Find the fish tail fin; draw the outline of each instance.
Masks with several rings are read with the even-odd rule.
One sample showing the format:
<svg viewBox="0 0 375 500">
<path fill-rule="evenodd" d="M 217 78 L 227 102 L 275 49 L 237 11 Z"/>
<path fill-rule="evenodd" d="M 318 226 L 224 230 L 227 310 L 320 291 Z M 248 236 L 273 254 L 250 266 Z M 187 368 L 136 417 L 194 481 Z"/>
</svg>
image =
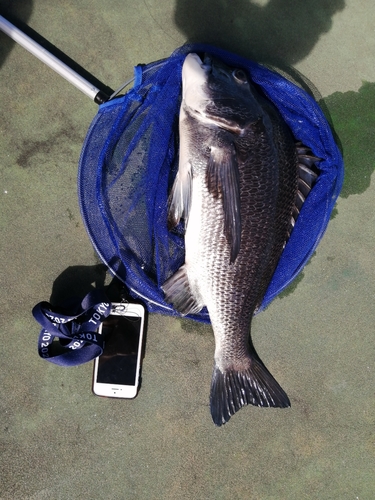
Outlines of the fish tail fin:
<svg viewBox="0 0 375 500">
<path fill-rule="evenodd" d="M 290 407 L 290 402 L 287 395 L 260 360 L 252 357 L 249 367 L 243 370 L 238 371 L 232 367 L 222 372 L 218 366 L 214 367 L 211 386 L 210 403 L 211 415 L 214 422 L 218 427 L 224 424 L 229 420 L 231 416 L 244 406 L 250 404 L 262 407 L 276 407 L 283 408 Z"/>
</svg>

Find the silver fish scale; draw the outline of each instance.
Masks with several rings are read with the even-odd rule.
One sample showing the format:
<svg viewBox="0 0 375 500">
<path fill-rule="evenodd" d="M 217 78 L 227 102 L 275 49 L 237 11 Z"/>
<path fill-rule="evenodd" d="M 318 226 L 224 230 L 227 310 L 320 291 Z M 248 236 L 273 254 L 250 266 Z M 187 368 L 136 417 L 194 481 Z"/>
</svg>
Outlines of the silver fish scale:
<svg viewBox="0 0 375 500">
<path fill-rule="evenodd" d="M 237 141 L 237 148 L 247 159 L 239 164 L 242 230 L 240 251 L 234 263 L 230 265 L 230 247 L 224 234 L 223 225 L 224 213 L 221 199 L 216 199 L 209 193 L 202 168 L 194 169 L 194 191 L 200 184 L 201 210 L 201 230 L 191 260 L 187 254 L 189 265 L 189 279 L 198 284 L 199 294 L 208 308 L 216 339 L 216 363 L 223 368 L 232 367 L 239 371 L 249 363 L 248 346 L 251 319 L 256 308 L 260 304 L 284 246 L 297 188 L 297 159 L 293 140 L 290 133 L 281 123 L 257 138 L 256 147 L 245 137 Z M 199 126 L 194 135 L 199 136 Z M 205 160 L 196 163 L 202 165 Z"/>
<path fill-rule="evenodd" d="M 180 153 L 179 168 L 170 197 L 169 226 L 174 227 L 183 216 L 187 224 L 185 238 L 185 264 L 162 285 L 167 301 L 183 314 L 198 312 L 203 306 L 207 306 L 215 336 L 215 363 L 211 384 L 210 403 L 211 415 L 215 424 L 220 426 L 245 404 L 286 408 L 291 405 L 286 394 L 261 361 L 252 344 L 250 333 L 251 320 L 265 293 L 284 247 L 291 227 L 298 186 L 298 161 L 297 150 L 291 133 L 275 107 L 253 87 L 243 71 L 229 68 L 219 61 L 205 57 L 203 63 L 197 54 L 188 54 L 183 67 L 183 98 L 180 114 Z"/>
</svg>

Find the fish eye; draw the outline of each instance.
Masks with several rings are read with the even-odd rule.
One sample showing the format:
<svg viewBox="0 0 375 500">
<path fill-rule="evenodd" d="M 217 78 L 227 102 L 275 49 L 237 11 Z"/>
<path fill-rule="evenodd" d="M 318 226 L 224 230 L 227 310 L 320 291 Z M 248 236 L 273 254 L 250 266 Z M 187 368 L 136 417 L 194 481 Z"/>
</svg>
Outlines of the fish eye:
<svg viewBox="0 0 375 500">
<path fill-rule="evenodd" d="M 246 74 L 243 70 L 239 69 L 235 69 L 232 74 L 234 78 L 237 82 L 243 84 L 248 82 Z"/>
</svg>

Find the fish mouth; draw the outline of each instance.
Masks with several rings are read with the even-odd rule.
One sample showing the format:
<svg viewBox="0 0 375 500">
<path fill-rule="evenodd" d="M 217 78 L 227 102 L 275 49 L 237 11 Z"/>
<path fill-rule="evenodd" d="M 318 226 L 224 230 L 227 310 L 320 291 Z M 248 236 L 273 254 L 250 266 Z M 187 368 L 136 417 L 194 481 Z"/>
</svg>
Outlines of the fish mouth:
<svg viewBox="0 0 375 500">
<path fill-rule="evenodd" d="M 222 62 L 209 54 L 210 53 L 204 52 L 206 53 L 189 53 L 186 57 L 185 61 L 187 66 L 187 71 L 191 71 L 197 73 L 203 74 L 204 73 L 207 77 L 215 71 L 226 77 L 229 79 L 234 71 Z"/>
<path fill-rule="evenodd" d="M 191 81 L 203 83 L 207 76 L 212 70 L 212 61 L 208 54 L 203 54 L 203 59 L 196 53 L 189 53 L 186 57 L 183 65 L 182 74 L 183 86 L 186 86 Z"/>
<path fill-rule="evenodd" d="M 234 72 L 238 71 L 241 78 L 247 83 L 247 78 L 244 71 L 230 68 L 219 60 L 207 53 L 189 53 L 185 59 L 182 70 L 182 109 L 184 114 L 196 119 L 202 124 L 210 128 L 219 128 L 241 136 L 245 134 L 248 126 L 253 120 L 243 119 L 241 116 L 241 110 L 236 109 L 235 98 L 225 91 L 221 90 L 233 85 L 233 80 L 237 79 Z M 220 88 L 220 82 L 225 82 Z"/>
</svg>

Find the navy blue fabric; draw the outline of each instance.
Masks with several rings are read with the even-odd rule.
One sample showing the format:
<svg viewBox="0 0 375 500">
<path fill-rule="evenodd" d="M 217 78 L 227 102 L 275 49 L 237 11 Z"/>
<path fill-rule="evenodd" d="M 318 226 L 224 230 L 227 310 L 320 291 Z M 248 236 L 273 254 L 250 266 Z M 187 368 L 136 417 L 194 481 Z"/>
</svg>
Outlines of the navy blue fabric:
<svg viewBox="0 0 375 500">
<path fill-rule="evenodd" d="M 211 46 L 199 45 L 186 45 L 176 50 L 167 60 L 135 67 L 135 86 L 124 96 L 102 105 L 88 132 L 80 158 L 78 184 L 79 198 L 83 220 L 96 251 L 112 272 L 128 286 L 133 297 L 145 300 L 150 311 L 178 315 L 171 306 L 165 303 L 161 286 L 184 262 L 183 224 L 171 232 L 166 229 L 168 194 L 178 167 L 178 118 L 181 96 L 181 67 L 188 52 L 207 52 L 220 58 L 230 66 L 243 68 L 277 107 L 290 127 L 296 139 L 310 147 L 314 154 L 324 160 L 319 163 L 320 176 L 304 204 L 295 227 L 281 257 L 260 309 L 266 307 L 300 272 L 311 256 L 324 233 L 343 181 L 343 161 L 325 117 L 315 100 L 303 90 L 279 74 L 246 59 Z M 210 321 L 205 308 L 199 314 L 190 317 L 203 321 Z"/>
<path fill-rule="evenodd" d="M 40 302 L 33 309 L 32 313 L 34 317 L 42 326 L 38 341 L 38 352 L 41 358 L 61 366 L 73 366 L 87 362 L 102 354 L 104 342 L 103 336 L 96 332 L 101 322 L 110 314 L 111 306 L 103 292 L 95 291 L 90 293 L 80 302 L 66 314 L 55 310 L 48 302 Z"/>
</svg>

